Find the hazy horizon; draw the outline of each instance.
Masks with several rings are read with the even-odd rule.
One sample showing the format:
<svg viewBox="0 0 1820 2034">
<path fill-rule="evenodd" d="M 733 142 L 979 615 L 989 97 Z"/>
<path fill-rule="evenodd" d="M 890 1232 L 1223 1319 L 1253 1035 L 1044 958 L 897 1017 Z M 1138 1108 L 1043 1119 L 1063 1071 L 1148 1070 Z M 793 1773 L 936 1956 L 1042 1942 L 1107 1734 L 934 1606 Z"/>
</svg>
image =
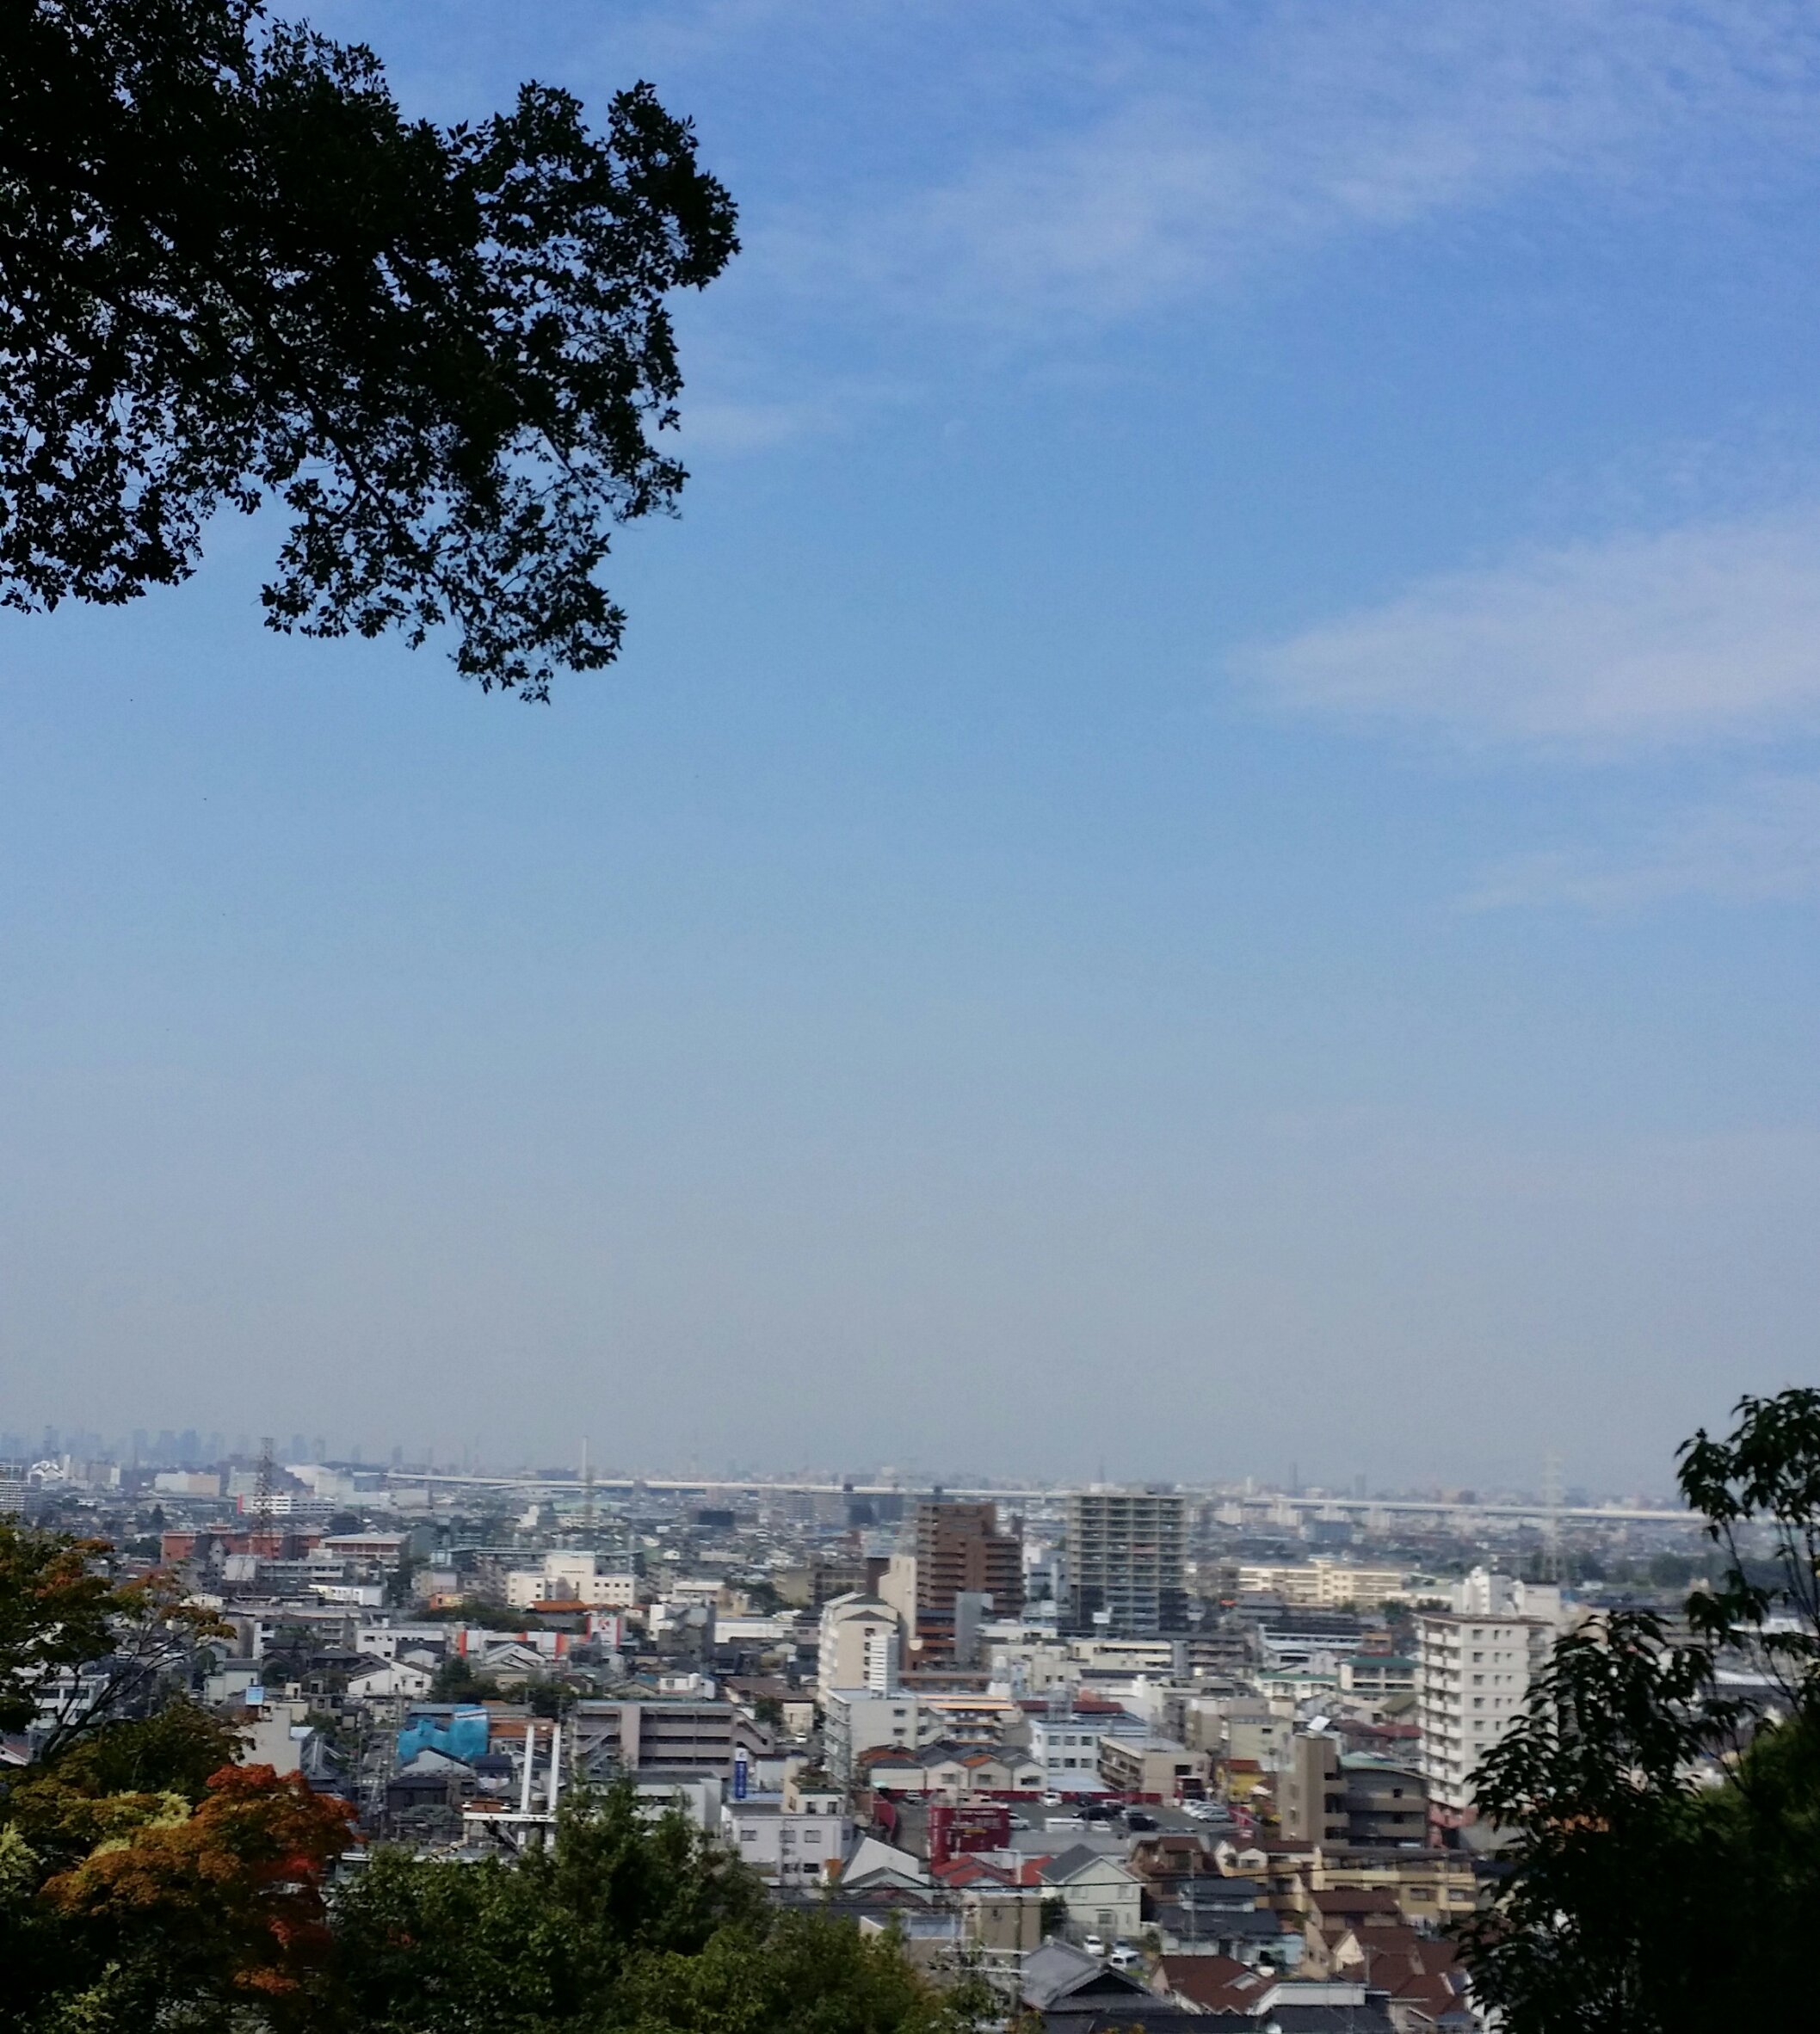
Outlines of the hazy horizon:
<svg viewBox="0 0 1820 2034">
<path fill-rule="evenodd" d="M 272 526 L 222 520 L 198 578 L 122 610 L 0 619 L 0 1427 L 296 1428 L 553 1463 L 585 1432 L 606 1464 L 894 1462 L 1119 1482 L 1297 1474 L 1307 1484 L 1537 1488 L 1550 1451 L 1571 1486 L 1668 1491 L 1675 1445 L 1748 1392 L 1814 1381 L 1820 1304 L 1820 17 L 1792 5 L 1239 6 L 689 0 L 516 9 L 332 0 L 312 22 L 376 46 L 408 112 L 479 117 L 533 76 L 576 89 L 598 126 L 611 89 L 648 77 L 741 203 L 744 250 L 725 279 L 682 306 L 682 516 L 623 533 L 607 579 L 631 616 L 624 660 L 534 708 L 463 686 L 436 648 L 279 641 L 258 626 Z"/>
</svg>

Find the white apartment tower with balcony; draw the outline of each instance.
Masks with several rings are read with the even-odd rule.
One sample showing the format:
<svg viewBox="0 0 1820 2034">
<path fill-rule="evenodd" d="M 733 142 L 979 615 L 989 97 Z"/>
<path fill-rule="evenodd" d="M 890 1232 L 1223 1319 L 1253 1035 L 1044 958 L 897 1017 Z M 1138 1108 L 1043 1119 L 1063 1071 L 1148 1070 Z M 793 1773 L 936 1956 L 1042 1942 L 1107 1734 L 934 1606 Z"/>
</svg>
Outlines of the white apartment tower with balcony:
<svg viewBox="0 0 1820 2034">
<path fill-rule="evenodd" d="M 1457 1825 L 1471 1813 L 1471 1773 L 1523 1710 L 1532 1680 L 1545 1664 L 1562 1619 L 1559 1587 L 1525 1583 L 1479 1569 L 1453 1587 L 1450 1611 L 1425 1612 L 1420 1617 L 1417 1671 L 1422 1768 L 1428 1781 L 1432 1807 L 1441 1819 Z"/>
</svg>

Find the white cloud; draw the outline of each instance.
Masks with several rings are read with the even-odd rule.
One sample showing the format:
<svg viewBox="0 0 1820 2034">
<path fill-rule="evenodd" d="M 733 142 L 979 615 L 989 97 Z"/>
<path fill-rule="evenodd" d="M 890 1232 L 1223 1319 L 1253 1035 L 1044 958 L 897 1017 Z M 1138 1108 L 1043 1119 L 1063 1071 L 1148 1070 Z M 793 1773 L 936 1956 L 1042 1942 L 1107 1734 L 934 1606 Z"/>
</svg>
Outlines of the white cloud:
<svg viewBox="0 0 1820 2034">
<path fill-rule="evenodd" d="M 967 89 L 974 115 L 953 136 L 965 166 L 895 203 L 858 184 L 845 219 L 801 213 L 787 232 L 757 237 L 782 264 L 869 283 L 896 299 L 1009 322 L 1060 313 L 1121 318 L 1349 231 L 1379 231 L 1502 200 L 1542 179 L 1564 180 L 1650 204 L 1780 182 L 1813 157 L 1820 95 L 1820 19 L 1809 8 L 1556 0 L 1360 7 L 1353 0 L 1273 7 L 1110 8 L 1081 15 L 1044 8 L 1027 22 L 1028 52 L 1000 28 L 1036 83 L 1002 65 L 982 105 L 983 80 Z"/>
<path fill-rule="evenodd" d="M 1434 576 L 1394 601 L 1244 655 L 1238 668 L 1283 703 L 1356 721 L 1404 722 L 1474 744 L 1508 743 L 1607 752 L 1789 731 L 1820 725 L 1820 512 L 1807 508 L 1748 521 L 1539 551 L 1498 567 Z"/>
</svg>

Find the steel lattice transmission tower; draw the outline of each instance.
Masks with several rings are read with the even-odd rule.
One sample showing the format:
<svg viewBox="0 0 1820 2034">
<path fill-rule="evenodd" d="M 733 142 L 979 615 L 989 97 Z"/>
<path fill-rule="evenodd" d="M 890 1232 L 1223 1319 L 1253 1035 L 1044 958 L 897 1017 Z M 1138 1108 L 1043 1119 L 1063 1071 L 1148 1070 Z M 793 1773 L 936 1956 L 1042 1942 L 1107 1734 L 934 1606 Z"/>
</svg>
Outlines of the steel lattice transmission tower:
<svg viewBox="0 0 1820 2034">
<path fill-rule="evenodd" d="M 1545 1580 L 1556 1582 L 1561 1581 L 1563 1563 L 1560 1543 L 1560 1516 L 1564 1500 L 1562 1458 L 1552 1451 L 1545 1456 L 1542 1489 L 1544 1513 L 1544 1553 Z"/>
<path fill-rule="evenodd" d="M 256 1485 L 254 1528 L 256 1553 L 268 1552 L 272 1529 L 275 1471 L 275 1445 L 272 1436 L 262 1437 Z"/>
</svg>

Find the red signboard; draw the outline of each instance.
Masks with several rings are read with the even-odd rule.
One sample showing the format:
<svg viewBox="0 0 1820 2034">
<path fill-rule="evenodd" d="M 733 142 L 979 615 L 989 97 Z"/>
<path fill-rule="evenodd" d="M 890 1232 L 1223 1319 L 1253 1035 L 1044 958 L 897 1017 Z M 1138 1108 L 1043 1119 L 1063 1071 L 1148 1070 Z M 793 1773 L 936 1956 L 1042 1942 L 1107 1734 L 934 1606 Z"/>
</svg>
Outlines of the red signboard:
<svg viewBox="0 0 1820 2034">
<path fill-rule="evenodd" d="M 946 1864 L 958 1854 L 1009 1847 L 1010 1831 L 1010 1810 L 998 1804 L 954 1804 L 937 1803 L 929 1806 L 928 1825 L 929 1861 L 932 1867 Z"/>
</svg>

